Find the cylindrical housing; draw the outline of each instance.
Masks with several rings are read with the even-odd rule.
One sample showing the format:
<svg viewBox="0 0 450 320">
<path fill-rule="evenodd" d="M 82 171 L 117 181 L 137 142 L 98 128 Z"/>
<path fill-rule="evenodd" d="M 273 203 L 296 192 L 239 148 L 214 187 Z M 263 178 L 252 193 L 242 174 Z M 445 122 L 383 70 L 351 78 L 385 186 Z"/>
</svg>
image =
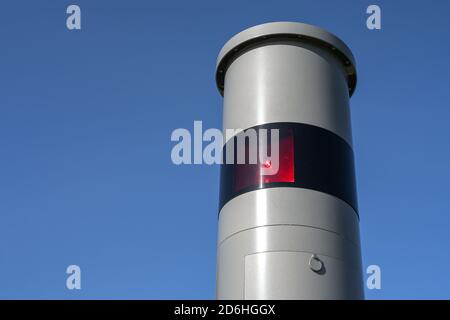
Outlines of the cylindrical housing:
<svg viewBox="0 0 450 320">
<path fill-rule="evenodd" d="M 286 155 L 280 166 L 281 173 L 273 178 L 253 183 L 245 177 L 245 170 L 236 165 L 223 164 L 221 171 L 221 193 L 219 221 L 217 276 L 217 299 L 364 299 L 359 234 L 359 220 L 356 197 L 349 102 L 356 83 L 355 63 L 351 52 L 343 42 L 333 35 L 319 28 L 301 23 L 278 22 L 260 25 L 241 32 L 228 41 L 219 54 L 216 77 L 219 90 L 224 95 L 223 129 L 280 128 L 280 156 Z M 223 141 L 226 146 L 234 138 Z"/>
</svg>

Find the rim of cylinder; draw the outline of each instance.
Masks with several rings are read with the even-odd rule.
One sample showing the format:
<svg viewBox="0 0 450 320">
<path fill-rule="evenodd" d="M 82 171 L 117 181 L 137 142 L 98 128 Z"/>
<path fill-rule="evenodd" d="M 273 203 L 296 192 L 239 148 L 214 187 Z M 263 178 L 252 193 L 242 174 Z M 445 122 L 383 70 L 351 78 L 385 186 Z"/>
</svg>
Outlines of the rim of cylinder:
<svg viewBox="0 0 450 320">
<path fill-rule="evenodd" d="M 347 76 L 347 81 L 350 97 L 355 89 L 357 80 L 356 73 L 356 65 L 354 57 L 349 48 L 338 37 L 319 27 L 307 24 L 295 22 L 272 22 L 255 26 L 247 29 L 233 36 L 223 47 L 218 55 L 216 67 L 216 83 L 219 91 L 223 97 L 224 89 L 225 75 L 232 62 L 242 54 L 254 48 L 264 45 L 269 45 L 273 43 L 285 40 L 311 44 L 330 52 L 341 61 Z"/>
</svg>

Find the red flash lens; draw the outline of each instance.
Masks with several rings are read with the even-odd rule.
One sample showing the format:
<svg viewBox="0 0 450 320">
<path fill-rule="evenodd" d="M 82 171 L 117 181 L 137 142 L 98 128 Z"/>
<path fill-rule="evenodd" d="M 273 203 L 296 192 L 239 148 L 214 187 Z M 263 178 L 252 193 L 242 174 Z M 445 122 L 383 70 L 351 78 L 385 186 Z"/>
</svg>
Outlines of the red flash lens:
<svg viewBox="0 0 450 320">
<path fill-rule="evenodd" d="M 292 128 L 279 129 L 279 149 L 278 170 L 275 174 L 269 175 L 264 175 L 264 169 L 273 168 L 275 159 L 268 159 L 262 162 L 258 159 L 258 164 L 235 164 L 234 191 L 238 192 L 243 189 L 250 187 L 271 183 L 282 182 L 291 183 L 295 182 L 294 157 L 294 138 Z M 267 149 L 272 158 L 273 153 L 271 149 L 271 139 L 268 139 L 268 144 Z M 246 155 L 248 155 L 248 147 L 246 144 Z"/>
</svg>

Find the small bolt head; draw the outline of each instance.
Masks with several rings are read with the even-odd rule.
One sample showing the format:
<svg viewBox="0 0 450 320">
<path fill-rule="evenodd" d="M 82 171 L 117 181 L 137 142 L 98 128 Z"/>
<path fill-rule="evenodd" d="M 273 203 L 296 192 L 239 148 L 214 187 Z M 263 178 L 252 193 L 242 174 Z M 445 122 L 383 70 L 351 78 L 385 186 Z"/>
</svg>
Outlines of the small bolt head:
<svg viewBox="0 0 450 320">
<path fill-rule="evenodd" d="M 312 271 L 316 272 L 320 272 L 323 268 L 323 263 L 316 255 L 312 255 L 309 261 L 309 265 Z"/>
</svg>

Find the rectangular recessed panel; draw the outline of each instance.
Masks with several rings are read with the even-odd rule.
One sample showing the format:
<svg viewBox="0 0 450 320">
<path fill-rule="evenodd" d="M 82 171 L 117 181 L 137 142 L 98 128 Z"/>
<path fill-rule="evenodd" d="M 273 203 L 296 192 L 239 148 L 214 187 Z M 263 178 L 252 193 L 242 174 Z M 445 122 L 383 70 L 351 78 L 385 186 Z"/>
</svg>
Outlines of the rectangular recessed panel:
<svg viewBox="0 0 450 320">
<path fill-rule="evenodd" d="M 319 256 L 324 265 L 322 272 L 315 272 L 310 269 L 309 264 L 311 253 L 303 252 L 293 252 L 281 251 L 279 252 L 266 252 L 249 255 L 245 257 L 245 280 L 244 295 L 245 299 L 262 299 L 266 300 L 275 299 L 340 299 L 353 298 L 344 294 L 352 290 L 346 290 L 346 285 L 351 285 L 345 281 L 346 277 L 342 262 L 336 259 Z"/>
</svg>

